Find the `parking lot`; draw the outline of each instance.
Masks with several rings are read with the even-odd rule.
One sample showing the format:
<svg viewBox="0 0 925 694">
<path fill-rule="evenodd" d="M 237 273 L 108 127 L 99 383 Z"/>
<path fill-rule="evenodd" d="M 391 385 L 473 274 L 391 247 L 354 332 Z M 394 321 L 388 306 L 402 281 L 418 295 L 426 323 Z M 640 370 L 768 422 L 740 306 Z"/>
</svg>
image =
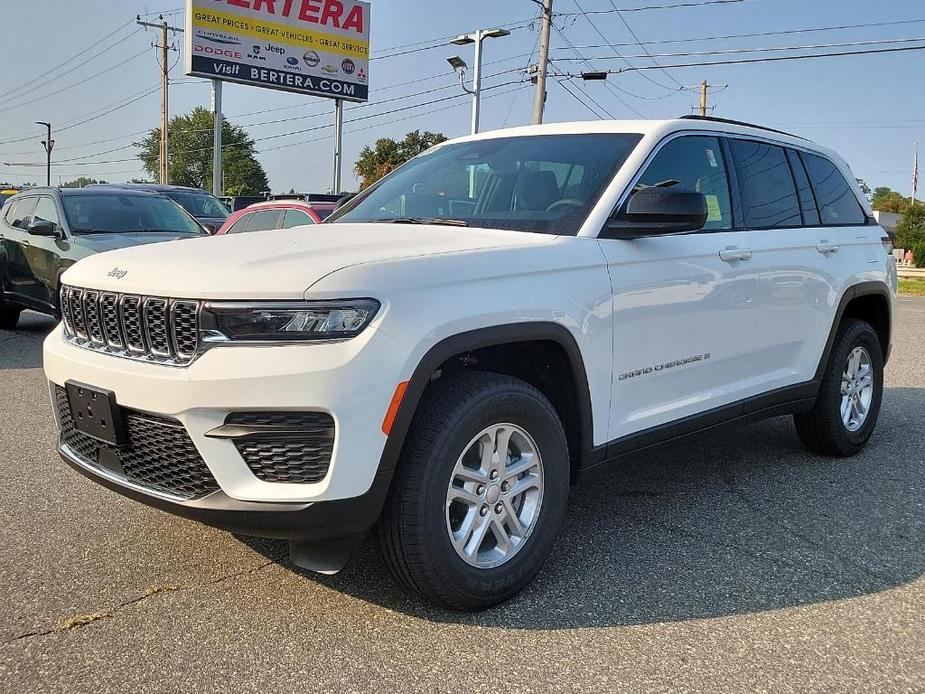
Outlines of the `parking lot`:
<svg viewBox="0 0 925 694">
<path fill-rule="evenodd" d="M 881 421 L 869 447 L 857 458 L 831 461 L 802 453 L 788 418 L 705 435 L 638 454 L 622 469 L 593 478 L 572 491 L 568 525 L 543 573 L 522 595 L 501 606 L 473 616 L 435 610 L 400 592 L 368 546 L 341 575 L 323 578 L 289 565 L 284 543 L 236 537 L 149 509 L 98 487 L 63 465 L 54 451 L 55 435 L 41 367 L 41 341 L 54 324 L 48 318 L 26 313 L 18 331 L 0 335 L 0 689 L 11 692 L 60 691 L 532 691 L 925 691 L 925 451 L 922 443 L 925 400 L 925 299 L 900 298 Z"/>
</svg>

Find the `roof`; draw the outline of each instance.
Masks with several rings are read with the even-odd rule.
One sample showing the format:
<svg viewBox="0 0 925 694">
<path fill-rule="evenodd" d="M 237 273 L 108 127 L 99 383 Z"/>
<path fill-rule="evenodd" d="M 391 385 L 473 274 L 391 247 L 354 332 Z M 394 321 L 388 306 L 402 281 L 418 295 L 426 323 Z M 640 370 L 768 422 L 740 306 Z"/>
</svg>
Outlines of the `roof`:
<svg viewBox="0 0 925 694">
<path fill-rule="evenodd" d="M 129 190 L 143 190 L 159 192 L 187 192 L 205 194 L 210 194 L 201 188 L 186 186 L 165 184 L 143 183 L 126 183 L 122 184 L 112 183 L 101 183 L 99 184 L 92 184 L 92 187 L 102 187 L 117 188 Z"/>
<path fill-rule="evenodd" d="M 659 139 L 676 131 L 683 130 L 687 131 L 698 130 L 744 135 L 772 140 L 801 148 L 807 148 L 831 154 L 829 150 L 799 136 L 757 125 L 717 118 L 684 117 L 664 120 L 601 120 L 554 123 L 516 127 L 485 132 L 453 139 L 449 143 L 506 137 L 563 134 L 628 133 L 634 133 Z"/>
<path fill-rule="evenodd" d="M 111 195 L 118 190 L 120 194 L 136 195 L 143 196 L 156 196 L 157 192 L 144 189 L 121 189 L 117 186 L 92 185 L 81 188 L 52 187 L 42 186 L 24 189 L 18 194 L 48 194 L 57 193 L 63 196 L 82 195 L 102 195 L 106 194 Z"/>
<path fill-rule="evenodd" d="M 264 208 L 299 208 L 323 210 L 337 207 L 335 202 L 308 202 L 302 199 L 296 198 L 283 198 L 279 199 L 256 202 L 243 209 L 250 210 Z"/>
</svg>

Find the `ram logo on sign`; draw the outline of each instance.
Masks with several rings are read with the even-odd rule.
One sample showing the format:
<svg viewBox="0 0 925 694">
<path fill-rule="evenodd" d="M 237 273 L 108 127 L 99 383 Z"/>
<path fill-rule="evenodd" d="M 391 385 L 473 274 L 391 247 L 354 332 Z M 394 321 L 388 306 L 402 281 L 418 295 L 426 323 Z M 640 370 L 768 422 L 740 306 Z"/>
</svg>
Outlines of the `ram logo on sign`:
<svg viewBox="0 0 925 694">
<path fill-rule="evenodd" d="M 193 76 L 217 79 L 299 93 L 355 101 L 366 101 L 368 97 L 368 78 L 370 4 L 356 0 L 187 0 L 186 45 L 186 73 Z"/>
</svg>

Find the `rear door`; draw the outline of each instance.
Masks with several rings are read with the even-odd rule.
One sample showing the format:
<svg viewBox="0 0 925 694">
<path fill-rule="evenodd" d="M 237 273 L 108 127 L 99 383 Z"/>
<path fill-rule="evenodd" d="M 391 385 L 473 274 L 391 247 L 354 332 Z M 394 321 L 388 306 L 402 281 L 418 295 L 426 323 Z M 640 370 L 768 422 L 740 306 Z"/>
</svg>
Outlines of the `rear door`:
<svg viewBox="0 0 925 694">
<path fill-rule="evenodd" d="M 757 272 L 749 257 L 747 233 L 736 231 L 731 192 L 724 149 L 716 136 L 683 135 L 664 142 L 643 168 L 632 190 L 651 186 L 678 187 L 703 193 L 707 199 L 708 219 L 702 232 L 628 240 L 600 238 L 613 284 L 612 308 L 614 320 L 612 402 L 609 436 L 612 440 L 734 402 L 753 394 L 753 353 L 755 344 Z"/>
</svg>

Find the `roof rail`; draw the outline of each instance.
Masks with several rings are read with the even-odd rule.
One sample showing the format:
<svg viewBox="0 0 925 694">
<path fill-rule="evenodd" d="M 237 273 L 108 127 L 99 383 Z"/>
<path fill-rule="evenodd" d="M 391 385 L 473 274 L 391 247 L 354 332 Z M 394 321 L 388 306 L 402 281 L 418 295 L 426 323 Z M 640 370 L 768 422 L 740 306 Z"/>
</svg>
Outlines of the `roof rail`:
<svg viewBox="0 0 925 694">
<path fill-rule="evenodd" d="M 704 116 L 688 114 L 679 117 L 683 120 L 694 120 L 710 122 L 714 122 L 749 127 L 776 133 L 803 140 L 807 140 L 807 138 L 784 131 L 752 123 L 729 119 L 711 116 Z"/>
</svg>

